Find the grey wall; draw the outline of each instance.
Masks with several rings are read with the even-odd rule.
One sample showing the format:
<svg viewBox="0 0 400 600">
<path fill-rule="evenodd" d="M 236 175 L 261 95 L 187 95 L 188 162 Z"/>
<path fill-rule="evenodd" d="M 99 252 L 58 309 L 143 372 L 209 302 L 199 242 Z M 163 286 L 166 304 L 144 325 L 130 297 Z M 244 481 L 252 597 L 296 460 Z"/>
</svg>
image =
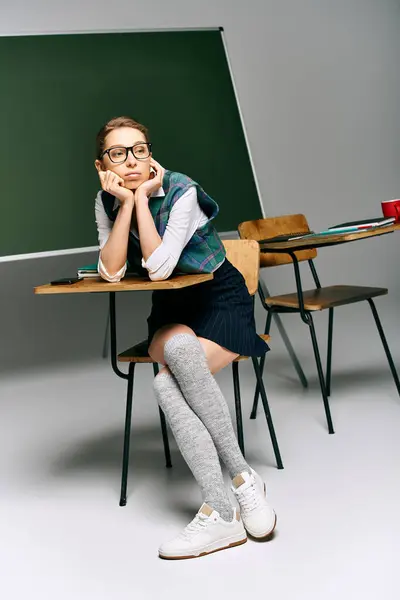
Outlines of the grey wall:
<svg viewBox="0 0 400 600">
<path fill-rule="evenodd" d="M 400 8 L 398 0 L 251 0 L 246 3 L 226 0 L 215 0 L 211 3 L 182 0 L 136 2 L 132 0 L 120 0 L 114 6 L 108 0 L 82 1 L 9 0 L 7 6 L 2 0 L 0 16 L 0 34 L 183 27 L 223 26 L 266 212 L 270 215 L 298 212 L 307 213 L 312 227 L 316 229 L 344 220 L 379 215 L 381 200 L 400 196 L 400 121 L 398 117 L 400 102 L 400 40 L 399 36 Z M 21 362 L 34 365 L 51 359 L 66 360 L 97 354 L 102 337 L 106 298 L 99 296 L 76 298 L 35 298 L 31 292 L 32 286 L 47 281 L 54 276 L 72 271 L 89 257 L 73 255 L 65 258 L 32 260 L 21 263 L 0 264 L 1 300 L 1 335 L 0 363 L 5 370 Z M 400 302 L 400 283 L 398 273 L 399 236 L 394 235 L 323 251 L 318 262 L 324 283 L 340 281 L 390 286 L 392 302 Z M 122 299 L 121 317 L 140 324 L 138 334 L 142 335 L 148 297 L 141 295 Z M 288 287 L 288 276 L 284 269 L 269 274 L 270 287 L 276 290 Z M 240 165 L 232 165 L 232 172 L 220 176 L 231 177 L 240 172 Z M 73 342 L 78 335 L 80 341 L 77 352 Z M 128 57 L 133 69 L 136 59 Z"/>
</svg>

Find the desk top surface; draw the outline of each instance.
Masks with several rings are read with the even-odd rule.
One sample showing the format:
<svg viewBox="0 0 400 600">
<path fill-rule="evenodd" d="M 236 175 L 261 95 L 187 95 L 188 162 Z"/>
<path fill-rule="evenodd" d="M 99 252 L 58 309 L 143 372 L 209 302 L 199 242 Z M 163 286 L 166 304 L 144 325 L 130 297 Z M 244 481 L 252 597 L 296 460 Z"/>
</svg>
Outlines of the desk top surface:
<svg viewBox="0 0 400 600">
<path fill-rule="evenodd" d="M 400 223 L 393 225 L 355 232 L 338 234 L 324 234 L 324 235 L 281 242 L 267 242 L 260 243 L 260 248 L 262 252 L 277 252 L 287 250 L 303 250 L 340 244 L 355 241 L 362 239 L 388 234 L 400 229 Z"/>
<path fill-rule="evenodd" d="M 214 278 L 212 274 L 194 274 L 192 275 L 177 275 L 166 280 L 162 281 L 152 281 L 143 277 L 129 277 L 117 283 L 110 283 L 103 280 L 100 277 L 83 279 L 79 282 L 67 285 L 55 285 L 47 284 L 38 286 L 34 288 L 34 294 L 59 294 L 109 292 L 132 291 L 149 291 L 171 289 L 178 289 L 199 284 Z"/>
</svg>

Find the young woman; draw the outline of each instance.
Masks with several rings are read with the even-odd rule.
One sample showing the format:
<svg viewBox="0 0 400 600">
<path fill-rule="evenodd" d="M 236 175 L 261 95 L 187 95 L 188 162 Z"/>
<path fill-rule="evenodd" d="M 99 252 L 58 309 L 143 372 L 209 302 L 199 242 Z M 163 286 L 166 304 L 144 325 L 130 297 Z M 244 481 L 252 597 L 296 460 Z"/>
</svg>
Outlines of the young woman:
<svg viewBox="0 0 400 600">
<path fill-rule="evenodd" d="M 104 279 L 111 282 L 120 281 L 128 268 L 153 280 L 165 280 L 173 273 L 214 273 L 213 279 L 202 284 L 178 290 L 154 291 L 151 314 L 148 319 L 150 356 L 164 367 L 154 381 L 155 395 L 168 420 L 180 450 L 201 489 L 203 504 L 192 522 L 174 539 L 160 546 L 159 555 L 163 558 L 175 559 L 195 557 L 247 542 L 246 531 L 255 538 L 262 539 L 269 537 L 276 526 L 276 515 L 265 499 L 265 485 L 258 474 L 247 464 L 238 446 L 227 405 L 213 375 L 231 363 L 239 354 L 261 357 L 269 348 L 256 333 L 252 302 L 242 276 L 226 259 L 224 247 L 212 223 L 218 211 L 218 205 L 197 183 L 181 173 L 167 171 L 153 159 L 147 129 L 129 117 L 118 117 L 108 122 L 98 133 L 96 166 L 102 188 L 97 195 L 95 208 L 100 250 L 98 269 Z M 232 505 L 224 485 L 219 459 L 226 465 L 232 480 L 232 490 L 240 507 L 240 514 Z"/>
</svg>

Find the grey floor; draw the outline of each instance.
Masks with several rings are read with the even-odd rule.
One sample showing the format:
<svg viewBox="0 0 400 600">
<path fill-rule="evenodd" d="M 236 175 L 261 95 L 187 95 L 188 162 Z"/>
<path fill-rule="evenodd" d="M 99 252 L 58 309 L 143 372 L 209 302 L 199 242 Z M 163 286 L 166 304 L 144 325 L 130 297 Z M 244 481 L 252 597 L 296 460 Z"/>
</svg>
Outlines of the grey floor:
<svg viewBox="0 0 400 600">
<path fill-rule="evenodd" d="M 336 435 L 327 434 L 306 327 L 291 317 L 286 322 L 311 385 L 306 392 L 301 389 L 278 337 L 273 340 L 265 380 L 285 466 L 283 472 L 276 469 L 264 418 L 248 421 L 254 383 L 249 362 L 242 366 L 242 387 L 247 458 L 268 481 L 271 500 L 278 514 L 278 531 L 271 543 L 249 542 L 244 546 L 197 560 L 167 563 L 157 558 L 158 544 L 184 527 L 198 508 L 201 500 L 191 475 L 173 444 L 173 469 L 165 470 L 155 402 L 150 389 L 152 377 L 150 367 L 138 367 L 128 503 L 124 509 L 118 506 L 125 385 L 112 374 L 108 364 L 100 358 L 78 365 L 73 359 L 67 364 L 3 375 L 1 383 L 0 493 L 0 596 L 7 600 L 33 598 L 65 600 L 112 599 L 122 596 L 143 599 L 253 598 L 328 600 L 337 598 L 394 600 L 400 597 L 398 569 L 400 542 L 400 404 L 380 343 L 367 312 L 350 307 L 342 309 L 336 325 L 332 406 Z M 398 338 L 398 312 L 386 305 L 384 322 L 396 362 L 400 364 L 400 346 Z M 229 370 L 217 377 L 232 408 L 232 387 Z M 322 338 L 326 322 L 325 315 L 317 319 Z"/>
</svg>

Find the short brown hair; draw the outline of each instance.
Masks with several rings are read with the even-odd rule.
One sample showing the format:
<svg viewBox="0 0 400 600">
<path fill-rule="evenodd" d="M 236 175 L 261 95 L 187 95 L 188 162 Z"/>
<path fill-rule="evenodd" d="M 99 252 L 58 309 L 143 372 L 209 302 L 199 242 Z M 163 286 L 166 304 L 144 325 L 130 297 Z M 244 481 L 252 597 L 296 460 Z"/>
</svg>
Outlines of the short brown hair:
<svg viewBox="0 0 400 600">
<path fill-rule="evenodd" d="M 100 159 L 104 149 L 105 145 L 105 141 L 107 136 L 112 130 L 123 127 L 130 127 L 139 131 L 144 135 L 147 142 L 149 142 L 149 133 L 147 128 L 143 125 L 131 118 L 126 116 L 122 116 L 113 118 L 104 125 L 100 130 L 97 135 L 96 140 L 96 155 L 98 159 Z"/>
</svg>

